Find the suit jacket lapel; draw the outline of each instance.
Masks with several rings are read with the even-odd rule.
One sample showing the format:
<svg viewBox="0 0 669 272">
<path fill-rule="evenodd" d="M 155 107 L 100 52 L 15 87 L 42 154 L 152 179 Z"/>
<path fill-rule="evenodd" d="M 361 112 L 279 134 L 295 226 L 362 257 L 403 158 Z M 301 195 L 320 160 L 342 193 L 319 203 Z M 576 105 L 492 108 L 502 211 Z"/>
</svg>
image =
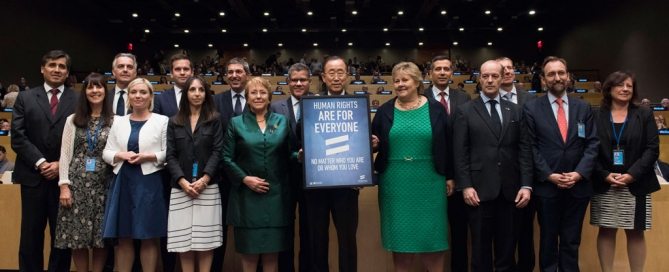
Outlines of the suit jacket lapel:
<svg viewBox="0 0 669 272">
<path fill-rule="evenodd" d="M 38 104 L 42 109 L 49 122 L 52 123 L 53 119 L 50 108 L 50 105 L 46 91 L 43 87 L 38 88 L 40 89 L 36 89 L 34 94 L 36 100 Z"/>
<path fill-rule="evenodd" d="M 498 138 L 500 143 L 501 142 L 506 134 L 506 131 L 512 119 L 511 112 L 511 108 L 507 105 L 506 104 L 504 100 L 501 101 L 503 101 L 500 105 L 502 113 L 502 129 L 501 134 L 499 138 Z M 508 103 L 513 103 L 511 102 L 510 102 Z"/>
<path fill-rule="evenodd" d="M 291 129 L 294 133 L 297 133 L 296 128 L 297 122 L 295 118 L 296 117 L 294 112 L 292 102 L 292 98 L 288 97 L 282 104 L 286 109 L 285 109 L 288 114 L 289 118 L 289 122 Z"/>
<path fill-rule="evenodd" d="M 170 107 L 176 109 L 178 112 L 178 102 L 176 98 L 176 92 L 174 88 L 172 88 L 163 94 L 163 95 L 168 94 L 168 98 L 170 105 Z"/>
<path fill-rule="evenodd" d="M 71 114 L 72 110 L 71 109 L 74 105 L 76 99 L 76 95 L 73 90 L 69 89 L 70 88 L 65 88 L 65 90 L 61 96 L 59 100 L 57 109 L 56 114 L 56 118 L 52 121 L 56 122 L 67 115 Z"/>
<path fill-rule="evenodd" d="M 554 131 L 553 134 L 558 141 L 564 145 L 561 134 L 559 130 L 558 124 L 552 109 L 552 106 L 548 97 L 548 95 L 545 95 L 542 99 L 542 103 L 543 105 L 541 107 L 544 111 L 542 115 L 546 117 L 545 119 L 549 123 L 548 126 Z"/>
<path fill-rule="evenodd" d="M 579 122 L 583 122 L 585 120 L 579 120 L 578 117 L 578 110 L 574 102 L 575 98 L 570 97 L 568 102 L 569 110 L 568 108 L 569 113 L 568 128 L 567 139 L 566 143 L 568 143 L 573 139 L 577 138 L 578 136 L 578 126 Z"/>
<path fill-rule="evenodd" d="M 497 139 L 501 139 L 500 138 L 499 132 L 494 130 L 492 123 L 490 115 L 487 110 L 485 104 L 484 106 L 483 100 L 479 97 L 476 102 L 473 103 L 475 111 L 479 114 L 480 118 L 482 119 L 493 134 Z M 492 109 L 490 110 L 494 110 L 496 109 Z"/>
</svg>

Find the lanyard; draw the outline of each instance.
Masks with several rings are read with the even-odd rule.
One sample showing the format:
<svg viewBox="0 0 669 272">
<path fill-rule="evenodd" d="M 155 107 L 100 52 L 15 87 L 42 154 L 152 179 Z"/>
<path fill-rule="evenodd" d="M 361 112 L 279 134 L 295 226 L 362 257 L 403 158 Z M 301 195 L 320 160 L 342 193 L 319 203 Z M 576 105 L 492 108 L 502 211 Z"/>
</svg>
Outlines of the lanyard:
<svg viewBox="0 0 669 272">
<path fill-rule="evenodd" d="M 103 122 L 104 121 L 100 120 L 97 125 L 93 136 L 91 136 L 90 131 L 89 129 L 86 129 L 86 138 L 88 146 L 88 150 L 89 154 L 92 154 L 98 142 L 98 138 L 101 127 Z"/>
<path fill-rule="evenodd" d="M 620 140 L 622 137 L 623 131 L 624 131 L 627 120 L 627 116 L 625 119 L 619 133 L 616 132 L 615 126 L 613 121 L 612 114 L 610 114 L 610 120 L 611 122 L 613 135 L 616 142 L 616 148 L 619 149 L 620 149 Z"/>
</svg>

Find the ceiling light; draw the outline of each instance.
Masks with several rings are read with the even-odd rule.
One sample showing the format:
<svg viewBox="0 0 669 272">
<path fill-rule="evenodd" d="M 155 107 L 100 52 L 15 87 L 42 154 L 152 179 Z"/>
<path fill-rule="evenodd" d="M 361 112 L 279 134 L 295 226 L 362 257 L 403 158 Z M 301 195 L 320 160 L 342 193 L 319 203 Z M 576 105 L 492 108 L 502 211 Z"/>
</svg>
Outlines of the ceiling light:
<svg viewBox="0 0 669 272">
<path fill-rule="evenodd" d="M 221 31 L 222 33 L 226 33 L 228 31 L 226 29 L 222 29 Z"/>
<path fill-rule="evenodd" d="M 359 13 L 355 10 L 354 10 L 350 13 L 353 15 L 357 15 Z"/>
<path fill-rule="evenodd" d="M 340 31 L 342 32 L 347 32 L 347 28 L 346 30 L 345 28 Z"/>
<path fill-rule="evenodd" d="M 318 43 L 313 43 L 313 46 L 316 47 L 318 46 Z"/>
<path fill-rule="evenodd" d="M 404 15 L 404 11 L 401 10 L 396 13 L 401 16 L 402 15 Z"/>
<path fill-rule="evenodd" d="M 248 47 L 248 43 L 244 43 L 243 45 L 244 47 Z"/>
<path fill-rule="evenodd" d="M 303 32 L 307 32 L 307 29 L 306 28 L 302 28 L 301 31 Z"/>
<path fill-rule="evenodd" d="M 390 46 L 390 43 L 388 42 L 384 44 L 387 46 Z"/>
<path fill-rule="evenodd" d="M 210 48 L 214 47 L 213 46 L 213 44 L 209 43 L 208 46 Z"/>
<path fill-rule="evenodd" d="M 139 17 L 138 16 L 138 14 L 136 13 L 132 13 L 132 17 L 135 18 Z"/>
<path fill-rule="evenodd" d="M 267 32 L 268 31 L 265 27 L 264 29 L 263 27 L 262 32 Z"/>
<path fill-rule="evenodd" d="M 544 28 L 542 27 L 538 27 L 537 30 L 538 31 L 540 32 L 544 30 Z"/>
<path fill-rule="evenodd" d="M 457 46 L 459 43 L 456 41 L 455 40 L 452 44 L 455 46 Z"/>
<path fill-rule="evenodd" d="M 183 32 L 185 33 L 189 33 L 190 31 L 188 29 L 184 29 Z"/>
<path fill-rule="evenodd" d="M 282 47 L 283 45 L 283 43 L 278 43 L 278 45 L 277 43 L 278 47 Z"/>
<path fill-rule="evenodd" d="M 350 42 L 349 41 L 348 46 L 353 46 L 353 44 L 354 43 Z"/>
<path fill-rule="evenodd" d="M 447 11 L 445 10 L 441 10 L 440 14 L 441 12 L 441 15 L 446 15 L 447 13 Z"/>
<path fill-rule="evenodd" d="M 312 11 L 308 11 L 307 14 L 308 16 L 312 16 L 313 14 L 313 12 Z"/>
<path fill-rule="evenodd" d="M 530 15 L 535 15 L 536 13 L 536 11 L 535 10 L 531 10 L 527 13 Z"/>
<path fill-rule="evenodd" d="M 177 12 L 178 13 L 174 13 L 175 18 L 176 17 L 180 17 L 181 15 L 181 14 Z"/>
<path fill-rule="evenodd" d="M 494 44 L 492 42 L 488 42 L 487 44 L 488 46 L 492 46 Z"/>
<path fill-rule="evenodd" d="M 268 12 L 264 12 L 263 14 L 264 16 L 268 16 L 271 14 Z"/>
<path fill-rule="evenodd" d="M 219 16 L 222 16 L 220 17 L 225 16 L 225 12 L 221 11 L 220 13 L 219 11 Z"/>
<path fill-rule="evenodd" d="M 173 46 L 176 48 L 180 47 L 179 46 L 179 44 L 174 44 Z"/>
<path fill-rule="evenodd" d="M 145 29 L 144 32 L 146 33 L 150 33 L 150 30 L 149 29 Z"/>
<path fill-rule="evenodd" d="M 418 45 L 419 46 L 423 46 L 424 43 L 423 42 L 419 42 Z"/>
<path fill-rule="evenodd" d="M 424 32 L 424 28 L 420 27 L 418 30 L 422 32 L 423 30 Z"/>
<path fill-rule="evenodd" d="M 487 15 L 490 15 L 491 13 L 491 11 L 489 10 L 485 10 L 485 12 L 483 12 Z"/>
<path fill-rule="evenodd" d="M 383 31 L 386 32 L 388 31 L 388 28 L 383 28 Z"/>
<path fill-rule="evenodd" d="M 461 32 L 462 32 L 466 29 L 464 27 L 460 27 L 459 30 Z"/>
<path fill-rule="evenodd" d="M 497 30 L 498 32 L 502 32 L 503 30 L 503 28 L 502 27 L 498 27 Z"/>
</svg>

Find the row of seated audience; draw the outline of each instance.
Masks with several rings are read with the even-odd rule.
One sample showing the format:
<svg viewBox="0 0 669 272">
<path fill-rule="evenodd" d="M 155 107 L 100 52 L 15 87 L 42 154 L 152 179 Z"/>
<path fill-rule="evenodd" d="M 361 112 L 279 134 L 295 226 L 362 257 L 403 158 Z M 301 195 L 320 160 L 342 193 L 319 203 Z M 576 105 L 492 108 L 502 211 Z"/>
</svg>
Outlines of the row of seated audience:
<svg viewBox="0 0 669 272">
<path fill-rule="evenodd" d="M 358 188 L 303 189 L 299 124 L 301 120 L 300 98 L 307 95 L 335 96 L 347 94 L 348 64 L 336 55 L 326 59 L 322 69 L 326 88 L 317 94 L 309 93 L 311 69 L 298 61 L 288 69 L 289 97 L 272 103 L 272 86 L 264 77 L 251 77 L 249 64 L 235 57 L 226 64 L 226 81 L 231 90 L 212 96 L 204 78 L 193 76 L 194 66 L 187 55 L 178 54 L 169 59 L 174 87 L 155 96 L 152 83 L 137 75 L 137 63 L 133 54 L 119 53 L 111 63 L 116 85 L 109 91 L 103 75 L 89 73 L 79 94 L 64 85 L 71 65 L 70 56 L 56 49 L 42 57 L 44 84 L 19 94 L 14 105 L 11 143 L 18 156 L 13 180 L 21 185 L 22 213 L 19 259 L 21 271 L 42 271 L 44 229 L 48 219 L 52 239 L 49 266 L 51 271 L 69 271 L 71 257 L 78 271 L 89 271 L 89 250 L 92 250 L 92 271 L 110 270 L 115 264 L 119 271 L 133 271 L 133 265 L 155 272 L 160 259 L 164 271 L 174 271 L 176 253 L 179 257 L 182 270 L 221 271 L 227 237 L 227 225 L 234 226 L 235 249 L 241 256 L 243 271 L 294 271 L 294 230 L 296 207 L 299 214 L 299 271 L 327 271 L 330 214 L 336 225 L 340 271 L 357 271 Z M 567 96 L 568 71 L 566 60 L 548 56 L 541 67 L 541 79 L 549 93 L 540 97 L 514 87 L 514 64 L 508 57 L 487 61 L 480 66 L 481 97 L 473 99 L 464 92 L 448 88 L 454 65 L 446 56 L 435 56 L 429 66 L 432 87 L 424 88 L 421 67 L 405 61 L 391 68 L 395 97 L 379 106 L 371 125 L 371 146 L 377 156 L 373 164 L 378 175 L 382 246 L 392 253 L 396 271 L 408 271 L 417 255 L 428 271 L 445 271 L 445 251 L 451 249 L 451 271 L 534 271 L 533 220 L 537 211 L 540 227 L 539 267 L 544 271 L 578 271 L 578 250 L 585 209 L 591 203 L 591 224 L 599 226 L 598 251 L 603 272 L 612 270 L 616 230 L 625 228 L 631 271 L 642 271 L 645 260 L 644 231 L 651 228 L 650 194 L 660 188 L 654 171 L 659 152 L 658 133 L 652 110 L 633 104 L 638 95 L 634 74 L 614 71 L 602 85 L 603 102 L 597 111 L 576 97 Z M 471 263 L 468 256 L 467 230 L 472 238 Z M 112 244 L 117 245 L 116 257 L 110 257 Z M 138 247 L 132 239 L 142 240 Z"/>
</svg>

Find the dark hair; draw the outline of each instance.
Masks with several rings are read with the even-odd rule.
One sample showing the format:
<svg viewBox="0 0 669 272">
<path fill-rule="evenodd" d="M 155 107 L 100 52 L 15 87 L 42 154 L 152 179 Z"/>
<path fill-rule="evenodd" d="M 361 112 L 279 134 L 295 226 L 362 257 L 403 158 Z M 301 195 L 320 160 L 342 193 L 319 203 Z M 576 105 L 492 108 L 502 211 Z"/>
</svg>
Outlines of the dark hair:
<svg viewBox="0 0 669 272">
<path fill-rule="evenodd" d="M 452 63 L 448 56 L 444 55 L 435 55 L 431 60 L 430 65 L 430 69 L 431 71 L 434 67 L 434 62 L 443 60 L 447 60 L 451 63 L 450 67 L 452 70 Z"/>
<path fill-rule="evenodd" d="M 348 74 L 348 65 L 347 65 L 345 60 L 342 58 L 338 56 L 333 55 L 326 58 L 323 64 L 323 70 L 325 70 L 325 66 L 326 66 L 328 62 L 339 60 L 342 60 L 345 66 L 345 70 L 346 70 Z"/>
<path fill-rule="evenodd" d="M 71 64 L 71 59 L 69 55 L 65 52 L 61 50 L 52 50 L 43 55 L 41 62 L 41 66 L 45 67 L 44 66 L 48 63 L 47 62 L 51 60 L 55 60 L 61 58 L 65 58 L 66 62 L 66 66 L 69 72 Z"/>
<path fill-rule="evenodd" d="M 186 87 L 182 90 L 181 94 L 180 103 L 181 107 L 173 119 L 176 124 L 182 126 L 188 123 L 191 113 L 190 107 L 190 103 L 188 100 L 188 91 L 195 80 L 200 81 L 204 88 L 204 100 L 202 106 L 200 110 L 200 118 L 204 118 L 204 122 L 208 122 L 218 120 L 218 113 L 214 104 L 213 97 L 210 93 L 210 89 L 209 85 L 203 78 L 199 76 L 195 76 L 188 79 L 185 84 Z"/>
<path fill-rule="evenodd" d="M 308 66 L 302 63 L 298 62 L 289 67 L 288 74 L 288 79 L 290 80 L 291 77 L 293 72 L 306 71 L 309 76 L 311 72 Z"/>
<path fill-rule="evenodd" d="M 243 59 L 243 58 L 236 57 L 229 60 L 226 65 L 225 68 L 226 74 L 228 69 L 231 64 L 238 64 L 242 65 L 244 70 L 247 75 L 249 75 L 251 74 L 248 62 Z"/>
<path fill-rule="evenodd" d="M 636 101 L 638 97 L 637 85 L 635 76 L 633 73 L 626 71 L 616 71 L 608 75 L 602 86 L 602 96 L 601 107 L 605 109 L 610 109 L 612 102 L 612 98 L 611 94 L 612 88 L 619 85 L 629 78 L 633 81 L 633 90 L 632 95 L 631 102 Z M 629 103 L 630 108 L 637 106 L 633 103 Z"/>
<path fill-rule="evenodd" d="M 191 59 L 190 59 L 188 55 L 180 53 L 178 53 L 176 54 L 171 56 L 170 61 L 170 71 L 173 67 L 173 63 L 178 60 L 187 60 L 189 61 L 189 65 L 192 71 L 193 67 L 193 63 Z"/>
<path fill-rule="evenodd" d="M 544 59 L 544 60 L 541 67 L 542 67 L 542 71 L 541 75 L 542 77 L 545 76 L 544 71 L 546 65 L 551 62 L 557 61 L 561 62 L 567 69 L 567 63 L 565 59 L 554 56 L 549 56 Z"/>
<path fill-rule="evenodd" d="M 91 118 L 92 109 L 87 99 L 86 91 L 88 87 L 93 86 L 104 88 L 104 99 L 102 105 L 101 117 L 105 126 L 111 126 L 113 118 L 112 103 L 106 100 L 107 98 L 107 91 L 106 82 L 103 76 L 98 73 L 91 73 L 84 79 L 84 83 L 80 92 L 78 103 L 74 113 L 73 122 L 76 127 L 82 128 L 86 128 Z"/>
<path fill-rule="evenodd" d="M 6 148 L 2 145 L 0 145 L 0 152 L 5 153 L 6 153 Z"/>
</svg>

